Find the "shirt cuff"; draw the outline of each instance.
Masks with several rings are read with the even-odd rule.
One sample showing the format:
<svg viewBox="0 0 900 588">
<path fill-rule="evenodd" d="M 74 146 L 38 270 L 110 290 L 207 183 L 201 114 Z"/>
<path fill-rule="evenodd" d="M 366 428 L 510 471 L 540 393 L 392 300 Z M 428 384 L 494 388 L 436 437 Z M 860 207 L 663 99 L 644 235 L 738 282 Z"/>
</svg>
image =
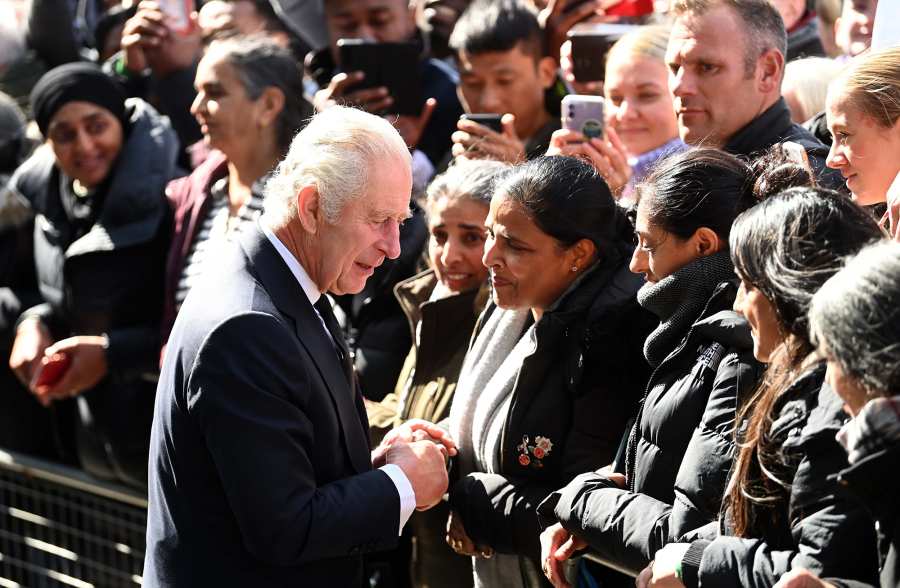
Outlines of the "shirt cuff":
<svg viewBox="0 0 900 588">
<path fill-rule="evenodd" d="M 402 535 L 403 528 L 416 508 L 416 499 L 414 490 L 405 474 L 400 467 L 395 464 L 388 464 L 378 468 L 382 471 L 389 477 L 394 484 L 398 492 L 400 500 L 400 511 L 398 535 Z"/>
</svg>

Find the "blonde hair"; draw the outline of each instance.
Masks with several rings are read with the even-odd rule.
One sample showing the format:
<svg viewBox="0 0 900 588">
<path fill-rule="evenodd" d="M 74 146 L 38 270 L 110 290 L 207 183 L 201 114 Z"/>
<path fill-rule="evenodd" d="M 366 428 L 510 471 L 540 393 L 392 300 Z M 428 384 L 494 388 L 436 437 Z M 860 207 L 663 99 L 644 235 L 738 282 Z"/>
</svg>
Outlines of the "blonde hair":
<svg viewBox="0 0 900 588">
<path fill-rule="evenodd" d="M 900 45 L 860 56 L 853 60 L 849 66 L 834 83 L 841 84 L 850 103 L 862 113 L 872 119 L 884 128 L 892 128 L 900 116 Z"/>
<path fill-rule="evenodd" d="M 804 121 L 824 110 L 829 83 L 839 75 L 843 68 L 841 64 L 831 59 L 819 57 L 809 57 L 789 62 L 786 66 L 783 84 L 783 93 L 787 93 L 788 89 L 793 90 L 795 99 L 802 109 L 802 113 L 795 113 Z"/>
<path fill-rule="evenodd" d="M 671 27 L 667 25 L 646 25 L 637 30 L 623 36 L 612 46 L 607 55 L 607 64 L 617 57 L 627 57 L 632 56 L 650 58 L 664 63 Z"/>
</svg>

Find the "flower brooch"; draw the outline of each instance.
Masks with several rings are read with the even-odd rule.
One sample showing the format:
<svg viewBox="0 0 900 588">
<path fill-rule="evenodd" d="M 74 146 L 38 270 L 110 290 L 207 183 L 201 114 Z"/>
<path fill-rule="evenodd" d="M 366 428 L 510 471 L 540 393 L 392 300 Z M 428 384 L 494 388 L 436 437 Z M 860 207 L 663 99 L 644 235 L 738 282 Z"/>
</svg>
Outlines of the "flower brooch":
<svg viewBox="0 0 900 588">
<path fill-rule="evenodd" d="M 542 468 L 544 464 L 542 460 L 552 451 L 553 443 L 549 438 L 541 436 L 535 436 L 533 445 L 530 441 L 530 437 L 526 435 L 522 437 L 522 443 L 517 446 L 519 453 L 518 461 L 521 466 L 526 467 Z"/>
</svg>

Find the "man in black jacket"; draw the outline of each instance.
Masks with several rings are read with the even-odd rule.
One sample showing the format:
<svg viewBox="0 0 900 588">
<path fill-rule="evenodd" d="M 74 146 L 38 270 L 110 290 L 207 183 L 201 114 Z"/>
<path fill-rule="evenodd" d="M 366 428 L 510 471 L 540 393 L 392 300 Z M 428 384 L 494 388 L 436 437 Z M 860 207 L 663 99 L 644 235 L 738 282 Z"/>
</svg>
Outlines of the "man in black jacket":
<svg viewBox="0 0 900 588">
<path fill-rule="evenodd" d="M 751 156 L 759 154 L 775 144 L 788 141 L 800 144 L 806 151 L 810 165 L 821 185 L 837 189 L 844 184 L 839 174 L 824 165 L 828 149 L 805 129 L 791 121 L 789 109 L 781 95 L 787 40 L 784 23 L 778 11 L 766 0 L 676 0 L 671 8 L 675 18 L 666 57 L 670 72 L 669 86 L 674 98 L 680 134 L 684 142 L 718 147 L 735 154 Z"/>
</svg>

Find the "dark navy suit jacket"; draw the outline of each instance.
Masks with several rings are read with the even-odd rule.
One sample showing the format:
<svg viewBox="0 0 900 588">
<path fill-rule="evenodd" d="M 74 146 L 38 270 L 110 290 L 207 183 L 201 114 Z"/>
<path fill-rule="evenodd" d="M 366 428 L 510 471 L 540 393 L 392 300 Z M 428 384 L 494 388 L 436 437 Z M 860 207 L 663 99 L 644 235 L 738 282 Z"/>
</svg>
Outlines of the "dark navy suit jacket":
<svg viewBox="0 0 900 588">
<path fill-rule="evenodd" d="M 399 523 L 400 499 L 388 475 L 372 468 L 367 437 L 367 423 L 361 399 L 308 298 L 279 254 L 258 227 L 244 234 L 211 279 L 196 287 L 186 299 L 171 334 L 157 392 L 149 467 L 149 513 L 143 586 L 361 586 L 363 553 L 395 546 Z"/>
</svg>

